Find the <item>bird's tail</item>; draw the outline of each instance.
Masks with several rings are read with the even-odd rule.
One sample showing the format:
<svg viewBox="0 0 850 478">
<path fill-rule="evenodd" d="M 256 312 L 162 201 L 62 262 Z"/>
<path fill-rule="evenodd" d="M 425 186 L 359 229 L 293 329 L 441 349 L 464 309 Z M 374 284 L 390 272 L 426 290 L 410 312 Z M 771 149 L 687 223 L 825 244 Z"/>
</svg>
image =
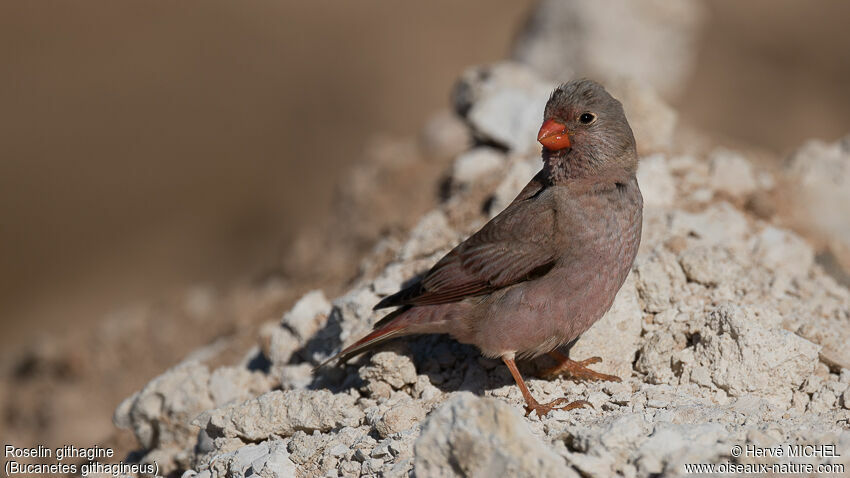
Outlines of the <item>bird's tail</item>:
<svg viewBox="0 0 850 478">
<path fill-rule="evenodd" d="M 407 334 L 408 325 L 404 314 L 410 307 L 403 307 L 389 314 L 376 323 L 372 332 L 344 349 L 332 357 L 320 364 L 316 369 L 326 366 L 333 362 L 344 363 L 353 357 L 393 338 L 402 336 Z"/>
</svg>

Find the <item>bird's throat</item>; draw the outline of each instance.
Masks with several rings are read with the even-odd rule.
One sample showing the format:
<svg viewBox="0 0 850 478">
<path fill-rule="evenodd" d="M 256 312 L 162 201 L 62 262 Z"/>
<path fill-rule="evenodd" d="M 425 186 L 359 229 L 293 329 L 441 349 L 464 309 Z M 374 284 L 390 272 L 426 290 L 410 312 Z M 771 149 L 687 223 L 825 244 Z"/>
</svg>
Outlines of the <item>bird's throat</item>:
<svg viewBox="0 0 850 478">
<path fill-rule="evenodd" d="M 590 176 L 598 173 L 597 169 L 594 165 L 592 158 L 587 158 L 582 155 L 581 151 L 574 149 L 555 151 L 544 150 L 543 154 L 544 170 L 546 170 L 550 180 L 554 184 L 562 183 L 569 180 Z"/>
</svg>

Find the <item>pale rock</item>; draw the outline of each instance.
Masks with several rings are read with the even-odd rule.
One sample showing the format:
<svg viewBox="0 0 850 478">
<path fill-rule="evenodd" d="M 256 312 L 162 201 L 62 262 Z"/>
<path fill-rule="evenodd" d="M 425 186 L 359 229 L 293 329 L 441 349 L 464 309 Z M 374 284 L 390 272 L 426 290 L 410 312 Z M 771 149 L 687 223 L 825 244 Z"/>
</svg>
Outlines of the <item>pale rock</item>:
<svg viewBox="0 0 850 478">
<path fill-rule="evenodd" d="M 307 340 L 318 330 L 323 326 L 331 309 L 331 305 L 321 290 L 313 290 L 302 296 L 288 312 L 284 314 L 282 324 L 290 330 L 301 340 Z"/>
<path fill-rule="evenodd" d="M 807 407 L 810 400 L 809 394 L 803 391 L 799 390 L 795 390 L 792 396 L 791 408 L 801 412 L 805 411 Z"/>
<path fill-rule="evenodd" d="M 661 248 L 656 248 L 647 259 L 639 262 L 635 268 L 636 286 L 647 312 L 660 312 L 670 307 L 672 300 L 685 284 L 686 277 L 674 255 L 665 249 Z"/>
<path fill-rule="evenodd" d="M 371 458 L 364 461 L 361 468 L 360 473 L 363 475 L 377 475 L 381 471 L 384 464 L 383 460 Z"/>
<path fill-rule="evenodd" d="M 262 325 L 259 332 L 260 349 L 265 357 L 275 366 L 281 366 L 288 363 L 294 352 L 299 348 L 301 344 L 299 340 L 290 330 L 283 327 L 277 322 L 269 322 Z"/>
<path fill-rule="evenodd" d="M 362 427 L 358 428 L 349 428 L 353 436 L 353 440 L 349 446 L 355 451 L 353 455 L 354 459 L 361 462 L 368 458 L 371 452 L 374 448 L 376 444 L 376 440 L 368 434 L 363 433 L 366 427 Z"/>
<path fill-rule="evenodd" d="M 776 183 L 777 179 L 773 172 L 769 171 L 758 171 L 756 174 L 756 181 L 758 189 L 767 190 L 771 190 L 776 187 Z"/>
<path fill-rule="evenodd" d="M 622 103 L 627 118 L 634 134 L 638 153 L 642 155 L 670 151 L 673 144 L 678 118 L 676 111 L 663 101 L 653 89 L 633 80 L 622 78 L 607 82 L 606 86 L 609 92 Z"/>
<path fill-rule="evenodd" d="M 390 450 L 390 444 L 392 440 L 386 439 L 377 444 L 377 445 L 372 451 L 370 455 L 373 458 L 384 458 L 393 456 Z"/>
<path fill-rule="evenodd" d="M 592 454 L 570 453 L 562 450 L 562 454 L 571 467 L 578 471 L 574 476 L 589 476 L 593 477 L 600 476 L 615 476 L 615 459 L 606 453 L 602 456 Z"/>
<path fill-rule="evenodd" d="M 339 459 L 333 456 L 325 455 L 322 459 L 320 463 L 320 470 L 325 477 L 331 478 L 335 476 L 339 476 L 338 471 L 340 467 Z"/>
<path fill-rule="evenodd" d="M 687 278 L 691 281 L 707 286 L 716 286 L 722 282 L 735 280 L 742 271 L 740 266 L 730 251 L 724 247 L 718 246 L 699 245 L 682 251 L 679 257 L 679 262 Z"/>
<path fill-rule="evenodd" d="M 383 476 L 386 478 L 408 478 L 413 465 L 413 459 L 407 458 L 398 461 L 398 462 L 392 465 L 385 465 L 383 471 Z"/>
<path fill-rule="evenodd" d="M 303 464 L 308 462 L 315 461 L 318 455 L 321 451 L 326 446 L 330 439 L 330 435 L 322 434 L 317 430 L 310 434 L 300 431 L 295 432 L 292 437 L 287 446 L 289 457 L 295 464 Z"/>
<path fill-rule="evenodd" d="M 427 403 L 431 403 L 440 398 L 442 393 L 438 388 L 431 384 L 431 382 L 428 377 L 424 375 L 419 375 L 413 387 L 413 396 Z"/>
<path fill-rule="evenodd" d="M 414 454 L 414 447 L 416 439 L 419 437 L 419 428 L 412 428 L 396 434 L 397 439 L 389 440 L 389 449 L 394 457 L 403 458 L 411 458 Z"/>
<path fill-rule="evenodd" d="M 456 394 L 432 413 L 423 426 L 421 435 L 415 444 L 414 471 L 417 477 L 436 477 L 461 475 L 470 476 L 578 476 L 565 467 L 563 460 L 545 446 L 530 431 L 524 419 L 508 404 L 495 399 L 479 398 L 467 392 Z"/>
<path fill-rule="evenodd" d="M 718 423 L 708 423 L 697 425 L 669 423 L 659 423 L 647 440 L 643 442 L 637 452 L 640 457 L 637 462 L 639 472 L 643 475 L 670 474 L 676 474 L 682 471 L 685 463 L 704 463 L 719 455 L 728 452 L 729 447 L 727 443 L 729 433 L 724 426 Z"/>
<path fill-rule="evenodd" d="M 281 386 L 284 389 L 306 389 L 313 379 L 313 365 L 305 362 L 291 365 L 284 365 L 277 368 Z"/>
<path fill-rule="evenodd" d="M 379 297 L 368 287 L 357 287 L 333 301 L 333 308 L 327 324 L 336 327 L 326 327 L 328 334 L 325 343 L 319 344 L 324 351 L 332 345 L 337 345 L 350 343 L 366 334 L 371 329 L 373 324 L 379 319 L 380 315 L 373 310 L 373 306 L 379 301 Z M 323 359 L 328 357 L 323 355 Z"/>
<path fill-rule="evenodd" d="M 116 410 L 113 420 L 118 427 L 131 429 L 142 447 L 153 452 L 162 449 L 174 449 L 169 455 L 174 457 L 187 455 L 197 434 L 197 429 L 189 423 L 196 415 L 214 406 L 208 387 L 210 374 L 207 367 L 197 362 L 189 361 L 178 365 L 152 380 L 140 391 L 122 402 Z M 188 463 L 175 463 L 170 460 L 163 460 L 160 464 L 163 473 L 169 472 L 176 467 L 182 465 L 187 468 Z"/>
<path fill-rule="evenodd" d="M 255 468 L 260 476 L 264 478 L 285 478 L 295 476 L 296 472 L 296 466 L 291 460 L 285 443 L 279 440 L 272 440 L 269 445 L 269 453 L 264 466 L 259 469 Z"/>
<path fill-rule="evenodd" d="M 604 417 L 596 422 L 593 426 L 583 427 L 571 427 L 564 433 L 569 437 L 572 445 L 576 452 L 562 452 L 568 462 L 582 472 L 594 476 L 608 476 L 622 473 L 626 467 L 624 465 L 635 448 L 646 439 L 652 430 L 652 425 L 641 414 L 631 413 L 616 417 L 612 416 Z"/>
<path fill-rule="evenodd" d="M 593 405 L 591 406 L 595 409 L 601 410 L 609 401 L 609 397 L 604 392 L 598 391 L 591 391 L 584 399 Z"/>
<path fill-rule="evenodd" d="M 349 452 L 349 447 L 341 443 L 332 446 L 327 449 L 327 454 L 338 458 L 343 457 Z"/>
<path fill-rule="evenodd" d="M 466 117 L 475 104 L 485 99 L 489 96 L 503 89 L 516 89 L 532 91 L 546 84 L 535 71 L 520 63 L 509 61 L 504 61 L 486 65 L 479 65 L 466 69 L 461 75 L 452 92 L 452 103 L 455 109 L 462 117 Z"/>
<path fill-rule="evenodd" d="M 456 235 L 450 226 L 446 216 L 441 210 L 435 210 L 426 214 L 413 229 L 408 240 L 404 245 L 400 255 L 402 260 L 407 260 L 428 255 L 451 246 L 456 239 Z"/>
<path fill-rule="evenodd" d="M 466 150 L 472 143 L 470 131 L 460 117 L 448 111 L 443 111 L 430 118 L 426 123 L 420 136 L 420 141 L 426 154 L 433 157 L 447 158 L 455 156 Z"/>
<path fill-rule="evenodd" d="M 756 260 L 772 271 L 781 271 L 787 273 L 805 274 L 814 263 L 815 254 L 813 248 L 799 236 L 790 231 L 769 226 L 766 227 L 756 236 L 753 251 Z"/>
<path fill-rule="evenodd" d="M 241 402 L 268 391 L 272 385 L 270 377 L 261 372 L 248 370 L 241 367 L 222 367 L 212 372 L 208 382 L 209 393 L 216 407 L 222 406 L 232 402 Z"/>
<path fill-rule="evenodd" d="M 637 264 L 644 262 L 653 254 L 656 249 L 667 246 L 671 238 L 669 232 L 669 222 L 670 210 L 656 207 L 645 207 L 643 213 L 643 222 L 641 240 L 635 262 Z"/>
<path fill-rule="evenodd" d="M 689 189 L 688 195 L 686 196 L 689 201 L 696 204 L 704 204 L 710 202 L 714 197 L 714 191 L 707 187 L 699 187 L 697 188 Z"/>
<path fill-rule="evenodd" d="M 425 418 L 426 412 L 421 403 L 414 400 L 406 400 L 389 408 L 377 422 L 374 426 L 381 437 L 385 437 L 410 429 L 419 423 Z"/>
<path fill-rule="evenodd" d="M 387 296 L 399 291 L 402 287 L 403 282 L 407 279 L 405 272 L 408 267 L 405 263 L 397 262 L 388 265 L 384 271 L 372 282 L 372 291 L 379 296 Z"/>
<path fill-rule="evenodd" d="M 810 395 L 815 393 L 822 388 L 823 382 L 823 378 L 817 375 L 813 375 L 806 378 L 801 388 L 802 391 Z"/>
<path fill-rule="evenodd" d="M 724 192 L 733 196 L 743 197 L 755 191 L 757 187 L 757 183 L 751 163 L 740 153 L 723 148 L 717 148 L 709 154 L 710 179 L 709 183 L 714 190 Z"/>
<path fill-rule="evenodd" d="M 805 338 L 823 346 L 821 353 L 821 361 L 826 365 L 818 371 L 823 372 L 826 366 L 837 371 L 850 367 L 850 347 L 846 347 L 850 339 L 850 306 L 850 294 L 844 287 L 838 287 L 833 279 L 819 272 L 819 268 L 813 268 L 810 272 L 810 276 L 795 276 L 789 287 L 791 292 L 782 303 L 786 314 L 786 327 Z"/>
<path fill-rule="evenodd" d="M 645 207 L 657 207 L 662 208 L 671 206 L 675 197 L 676 189 L 675 180 L 672 175 L 671 171 L 663 154 L 654 154 L 646 157 L 641 158 L 638 166 L 637 177 L 644 201 Z"/>
<path fill-rule="evenodd" d="M 270 470 L 278 466 L 282 469 L 295 472 L 295 464 L 290 461 L 285 446 L 281 447 L 279 441 L 250 444 L 243 446 L 232 452 L 222 454 L 217 457 L 211 470 L 213 478 L 221 477 L 246 476 L 251 469 L 255 474 L 266 467 L 270 457 L 270 442 L 275 444 L 275 455 L 279 461 L 271 465 Z M 290 466 L 285 465 L 288 460 Z M 281 452 L 285 455 L 280 457 Z"/>
<path fill-rule="evenodd" d="M 542 167 L 542 165 L 539 159 L 530 160 L 520 159 L 514 159 L 511 162 L 504 179 L 497 187 L 488 209 L 488 214 L 491 218 L 494 217 L 508 206 Z"/>
<path fill-rule="evenodd" d="M 686 347 L 686 341 L 683 334 L 675 335 L 666 330 L 657 330 L 650 332 L 645 336 L 638 360 L 635 365 L 636 370 L 646 375 L 646 379 L 651 383 L 659 384 L 664 383 L 673 383 L 675 379 L 673 368 L 673 356 Z"/>
<path fill-rule="evenodd" d="M 409 356 L 398 354 L 392 351 L 382 351 L 374 354 L 370 358 L 369 365 L 361 367 L 358 371 L 360 378 L 368 384 L 374 382 L 382 382 L 387 384 L 397 390 L 408 385 L 416 384 L 417 378 L 416 368 Z"/>
<path fill-rule="evenodd" d="M 707 173 L 707 169 L 702 159 L 698 158 L 692 154 L 675 154 L 670 157 L 667 162 L 670 169 L 675 173 L 681 175 L 687 175 L 692 172 L 699 171 L 702 173 Z"/>
<path fill-rule="evenodd" d="M 266 439 L 273 435 L 284 437 L 290 436 L 297 431 L 311 432 L 315 430 L 326 432 L 335 427 L 344 426 L 358 426 L 365 414 L 354 404 L 354 399 L 349 395 L 333 394 L 325 390 L 290 390 L 288 391 L 272 391 L 240 404 L 214 409 L 195 419 L 193 423 L 205 429 L 211 437 L 237 437 L 246 441 L 256 441 Z"/>
<path fill-rule="evenodd" d="M 787 161 L 785 170 L 786 186 L 784 190 L 787 203 L 791 208 L 790 215 L 796 225 L 824 243 L 829 247 L 845 271 L 850 271 L 850 223 L 847 219 L 850 215 L 850 150 L 842 142 L 826 143 L 819 140 L 811 140 L 798 149 Z"/>
<path fill-rule="evenodd" d="M 674 211 L 670 217 L 670 231 L 673 235 L 685 237 L 693 237 L 697 243 L 722 245 L 727 244 L 741 244 L 746 236 L 750 226 L 747 218 L 742 213 L 727 202 L 722 201 L 711 205 L 701 212 L 693 213 L 680 210 Z"/>
<path fill-rule="evenodd" d="M 836 396 L 840 396 L 847 388 L 847 385 L 840 382 L 841 381 L 834 380 L 834 375 L 830 375 L 830 379 L 826 385 L 827 388 L 833 392 Z"/>
<path fill-rule="evenodd" d="M 814 413 L 823 413 L 836 407 L 838 398 L 832 391 L 822 388 L 813 394 L 807 408 L 808 411 Z"/>
<path fill-rule="evenodd" d="M 387 383 L 383 381 L 372 381 L 367 383 L 362 389 L 362 391 L 367 393 L 370 398 L 377 399 L 387 399 L 391 397 L 393 393 L 393 388 Z"/>
<path fill-rule="evenodd" d="M 847 318 L 840 318 L 819 316 L 801 326 L 796 333 L 804 338 L 822 346 L 820 353 L 820 359 L 826 365 L 833 368 L 845 368 L 850 367 L 850 349 L 847 345 L 850 340 L 850 329 L 847 325 Z"/>
<path fill-rule="evenodd" d="M 538 151 L 537 134 L 541 124 L 545 105 L 551 93 L 556 85 L 538 78 L 534 72 L 521 65 L 507 62 L 483 67 L 478 67 L 465 71 L 455 88 L 454 99 L 456 111 L 466 118 L 475 135 L 485 140 L 502 146 L 511 151 L 520 152 Z"/>
<path fill-rule="evenodd" d="M 570 0 L 546 0 L 539 2 L 515 44 L 513 58 L 530 65 L 544 76 L 563 80 L 585 76 L 607 82 L 620 78 L 631 78 L 651 86 L 666 96 L 673 97 L 683 88 L 693 68 L 696 58 L 696 44 L 705 13 L 703 5 L 697 1 L 666 2 L 659 0 L 604 0 L 592 1 Z"/>
<path fill-rule="evenodd" d="M 831 375 L 830 374 L 830 368 L 823 360 L 823 348 L 820 355 L 822 360 L 816 366 L 814 373 L 818 376 L 825 380 L 829 380 Z"/>
<path fill-rule="evenodd" d="M 776 324 L 779 320 L 768 310 L 723 303 L 708 314 L 708 318 L 700 333 L 698 342 L 694 346 L 695 363 L 709 370 L 713 384 L 731 396 L 753 395 L 763 397 L 779 404 L 789 405 L 795 388 L 799 387 L 812 373 L 818 362 L 818 354 L 820 347 L 794 334 L 778 328 L 766 328 L 762 324 Z"/>
<path fill-rule="evenodd" d="M 482 177 L 501 169 L 505 162 L 504 155 L 494 148 L 481 146 L 470 150 L 458 156 L 453 165 L 451 177 L 454 183 L 460 185 L 467 185 L 475 182 Z"/>
</svg>

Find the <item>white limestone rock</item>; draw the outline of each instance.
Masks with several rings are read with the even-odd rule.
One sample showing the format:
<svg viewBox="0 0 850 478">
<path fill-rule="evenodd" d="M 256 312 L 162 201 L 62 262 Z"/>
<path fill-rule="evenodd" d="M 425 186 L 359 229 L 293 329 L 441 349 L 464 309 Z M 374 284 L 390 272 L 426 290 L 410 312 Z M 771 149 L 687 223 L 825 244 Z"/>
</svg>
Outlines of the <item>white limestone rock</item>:
<svg viewBox="0 0 850 478">
<path fill-rule="evenodd" d="M 469 476 L 519 476 L 528 477 L 551 476 L 579 476 L 564 465 L 563 460 L 551 451 L 532 434 L 522 417 L 509 405 L 499 400 L 478 397 L 466 392 L 457 394 L 430 415 L 423 426 L 422 433 L 415 446 L 415 476 L 426 477 L 454 476 L 458 474 Z"/>
</svg>

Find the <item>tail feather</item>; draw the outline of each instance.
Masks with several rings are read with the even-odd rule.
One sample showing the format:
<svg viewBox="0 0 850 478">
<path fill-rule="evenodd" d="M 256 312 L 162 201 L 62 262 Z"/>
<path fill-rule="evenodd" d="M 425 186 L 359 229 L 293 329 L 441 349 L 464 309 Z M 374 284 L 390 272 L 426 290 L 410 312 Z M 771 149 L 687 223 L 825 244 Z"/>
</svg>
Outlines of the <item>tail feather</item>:
<svg viewBox="0 0 850 478">
<path fill-rule="evenodd" d="M 345 363 L 351 358 L 393 338 L 404 335 L 407 328 L 400 320 L 396 320 L 408 308 L 402 308 L 387 315 L 375 324 L 375 329 L 370 333 L 356 342 L 350 345 L 335 355 L 320 364 L 316 369 L 321 368 L 335 361 L 341 363 Z"/>
</svg>

